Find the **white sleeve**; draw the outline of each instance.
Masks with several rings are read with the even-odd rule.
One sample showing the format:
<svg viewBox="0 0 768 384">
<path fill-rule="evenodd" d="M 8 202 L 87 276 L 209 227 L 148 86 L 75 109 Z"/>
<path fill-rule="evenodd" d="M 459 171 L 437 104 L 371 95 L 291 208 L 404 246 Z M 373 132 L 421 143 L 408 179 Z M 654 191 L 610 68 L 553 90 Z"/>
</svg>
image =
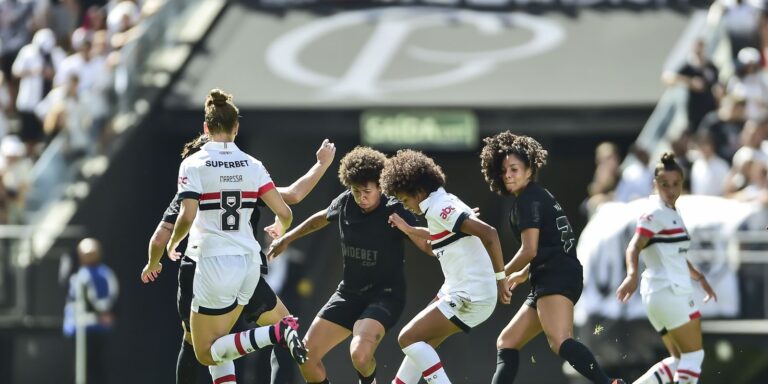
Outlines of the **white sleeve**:
<svg viewBox="0 0 768 384">
<path fill-rule="evenodd" d="M 179 199 L 199 199 L 203 193 L 202 183 L 200 179 L 198 169 L 192 166 L 190 162 L 185 161 L 180 165 L 178 180 L 178 193 Z"/>
</svg>

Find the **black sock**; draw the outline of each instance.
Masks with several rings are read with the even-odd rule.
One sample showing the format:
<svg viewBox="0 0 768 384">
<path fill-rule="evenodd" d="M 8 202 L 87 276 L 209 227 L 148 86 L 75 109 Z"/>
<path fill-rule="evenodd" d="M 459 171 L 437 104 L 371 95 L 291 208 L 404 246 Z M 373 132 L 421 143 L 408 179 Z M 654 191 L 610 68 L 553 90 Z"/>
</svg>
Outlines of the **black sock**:
<svg viewBox="0 0 768 384">
<path fill-rule="evenodd" d="M 182 345 L 178 355 L 176 371 L 176 384 L 197 384 L 197 375 L 198 369 L 201 365 L 197 360 L 195 355 L 193 346 L 182 339 Z"/>
<path fill-rule="evenodd" d="M 359 379 L 359 384 L 372 384 L 375 379 L 376 374 L 376 370 L 374 369 L 370 376 L 364 376 L 359 372 L 357 372 Z"/>
<path fill-rule="evenodd" d="M 571 366 L 583 376 L 587 378 L 596 384 L 605 384 L 610 382 L 610 379 L 604 372 L 596 361 L 590 350 L 584 345 L 573 339 L 569 338 L 562 343 L 559 350 L 559 356 L 568 361 Z"/>
<path fill-rule="evenodd" d="M 519 351 L 515 349 L 501 349 L 497 351 L 497 365 L 495 373 L 492 380 L 492 384 L 512 384 L 517 374 L 519 363 Z"/>
</svg>

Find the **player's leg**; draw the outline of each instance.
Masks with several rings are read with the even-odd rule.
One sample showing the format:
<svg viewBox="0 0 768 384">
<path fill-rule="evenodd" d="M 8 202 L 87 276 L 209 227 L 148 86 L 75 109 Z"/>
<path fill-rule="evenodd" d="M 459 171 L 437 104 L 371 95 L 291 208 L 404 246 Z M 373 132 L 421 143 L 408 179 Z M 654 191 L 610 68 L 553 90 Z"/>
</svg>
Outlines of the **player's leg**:
<svg viewBox="0 0 768 384">
<path fill-rule="evenodd" d="M 325 368 L 321 360 L 330 350 L 343 341 L 351 334 L 350 330 L 340 325 L 316 316 L 305 337 L 305 344 L 308 350 L 308 361 L 299 367 L 303 378 L 309 383 L 326 383 L 328 382 Z"/>
<path fill-rule="evenodd" d="M 176 384 L 196 384 L 199 370 L 202 366 L 197 360 L 195 355 L 189 326 L 191 305 L 193 294 L 193 281 L 196 267 L 196 263 L 184 257 L 179 265 L 178 279 L 177 308 L 184 333 L 177 360 L 176 373 Z"/>
<path fill-rule="evenodd" d="M 422 376 L 422 371 L 417 368 L 411 359 L 406 356 L 403 360 L 398 370 L 395 378 L 393 379 L 392 384 L 418 383 Z M 435 349 L 450 336 L 448 335 L 430 339 L 427 343 Z"/>
<path fill-rule="evenodd" d="M 684 384 L 697 383 L 699 378 L 704 357 L 700 318 L 700 313 L 692 294 L 680 294 L 673 292 L 671 287 L 649 294 L 648 299 L 644 298 L 649 318 L 656 322 L 655 327 L 662 327 L 668 331 L 666 334 L 668 338 L 680 353 L 680 360 L 674 375 L 674 382 Z"/>
<path fill-rule="evenodd" d="M 541 332 L 542 328 L 538 316 L 537 310 L 530 305 L 536 305 L 527 301 L 521 307 L 513 318 L 502 331 L 497 339 L 497 364 L 496 371 L 492 380 L 492 384 L 509 384 L 513 383 L 517 373 L 519 365 L 519 353 L 520 349 Z"/>
<path fill-rule="evenodd" d="M 674 384 L 674 377 L 680 357 L 680 352 L 674 344 L 668 332 L 664 331 L 662 337 L 662 341 L 669 353 L 669 356 L 653 365 L 648 371 L 639 378 L 632 383 L 634 384 Z"/>
<path fill-rule="evenodd" d="M 422 377 L 429 383 L 441 384 L 450 382 L 444 369 L 438 354 L 428 341 L 436 339 L 443 339 L 462 330 L 459 326 L 448 318 L 438 307 L 442 301 L 438 300 L 427 307 L 414 317 L 402 330 L 398 338 L 398 342 L 410 363 L 421 372 Z M 398 375 L 394 382 L 413 383 Z"/>
<path fill-rule="evenodd" d="M 393 293 L 383 293 L 371 299 L 354 325 L 352 341 L 350 347 L 350 354 L 359 378 L 359 384 L 366 384 L 375 383 L 376 369 L 375 351 L 387 331 L 397 323 L 404 309 L 405 297 L 404 289 L 393 289 Z"/>
<path fill-rule="evenodd" d="M 273 348 L 270 355 L 271 377 L 270 383 L 277 384 L 292 382 L 294 375 L 293 360 L 287 349 L 283 348 Z M 283 318 L 290 315 L 289 311 L 279 297 L 276 297 L 276 304 L 271 310 L 264 312 L 258 317 L 257 324 L 264 326 L 264 325 L 273 324 L 279 321 Z"/>
<path fill-rule="evenodd" d="M 559 294 L 553 294 L 539 297 L 536 304 L 542 328 L 548 340 L 551 350 L 567 361 L 576 371 L 596 384 L 605 384 L 613 382 L 600 367 L 591 351 L 584 345 L 573 338 L 573 300 Z"/>
<path fill-rule="evenodd" d="M 701 373 L 701 366 L 703 362 L 705 354 L 703 348 L 701 322 L 699 317 L 694 317 L 692 320 L 679 327 L 669 330 L 669 335 L 681 352 L 679 361 L 675 375 L 675 382 L 681 384 L 697 384 Z"/>
<path fill-rule="evenodd" d="M 350 345 L 350 354 L 353 365 L 358 374 L 360 384 L 369 384 L 373 383 L 375 379 L 376 365 L 374 354 L 378 346 L 386 331 L 384 326 L 377 320 L 369 318 L 365 318 L 357 321 L 353 327 L 352 338 Z"/>
</svg>

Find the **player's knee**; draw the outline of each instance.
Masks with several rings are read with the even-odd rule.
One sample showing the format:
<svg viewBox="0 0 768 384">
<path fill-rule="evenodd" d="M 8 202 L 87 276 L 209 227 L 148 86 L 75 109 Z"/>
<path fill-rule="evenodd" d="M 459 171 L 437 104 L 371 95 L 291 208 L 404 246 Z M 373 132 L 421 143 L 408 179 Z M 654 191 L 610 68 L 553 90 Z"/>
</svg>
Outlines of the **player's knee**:
<svg viewBox="0 0 768 384">
<path fill-rule="evenodd" d="M 355 368 L 359 371 L 367 367 L 373 357 L 372 351 L 368 348 L 360 347 L 351 349 L 351 356 L 352 362 Z"/>
<path fill-rule="evenodd" d="M 195 355 L 199 363 L 203 365 L 207 366 L 218 365 L 214 362 L 209 349 L 204 350 L 196 348 L 195 349 Z"/>
<path fill-rule="evenodd" d="M 404 328 L 400 333 L 398 337 L 398 342 L 400 347 L 403 348 L 407 347 L 412 344 L 418 341 L 410 330 L 410 328 Z"/>
<path fill-rule="evenodd" d="M 559 354 L 559 350 L 562 343 L 567 339 L 571 337 L 569 336 L 563 336 L 556 335 L 552 336 L 547 336 L 548 343 L 550 348 L 555 354 Z"/>
</svg>

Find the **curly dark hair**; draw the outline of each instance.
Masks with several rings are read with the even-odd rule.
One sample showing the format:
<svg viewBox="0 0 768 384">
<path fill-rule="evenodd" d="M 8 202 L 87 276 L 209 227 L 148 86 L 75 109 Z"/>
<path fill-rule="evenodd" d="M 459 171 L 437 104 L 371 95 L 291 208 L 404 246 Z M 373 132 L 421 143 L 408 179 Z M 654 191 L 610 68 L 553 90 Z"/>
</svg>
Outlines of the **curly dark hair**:
<svg viewBox="0 0 768 384">
<path fill-rule="evenodd" d="M 205 144 L 209 142 L 209 138 L 207 134 L 201 133 L 198 137 L 184 144 L 181 154 L 181 158 L 184 159 L 199 151 L 201 147 Z"/>
<path fill-rule="evenodd" d="M 528 136 L 516 135 L 507 130 L 494 136 L 483 139 L 485 146 L 483 147 L 480 155 L 481 161 L 481 167 L 484 178 L 489 185 L 491 191 L 503 195 L 509 194 L 504 185 L 502 177 L 502 162 L 509 155 L 514 155 L 520 159 L 526 167 L 530 169 L 532 174 L 531 178 L 535 181 L 539 169 L 546 164 L 548 153 L 538 141 Z"/>
<path fill-rule="evenodd" d="M 680 173 L 684 178 L 684 173 L 682 167 L 676 162 L 675 155 L 671 152 L 666 152 L 662 154 L 659 162 L 656 165 L 654 171 L 654 177 L 658 177 L 659 174 L 664 171 L 676 171 Z"/>
<path fill-rule="evenodd" d="M 434 162 L 434 160 L 420 152 L 412 150 L 399 150 L 396 155 L 388 159 L 380 177 L 380 183 L 385 194 L 392 196 L 403 193 L 413 196 L 421 192 L 428 194 L 445 185 L 446 179 L 441 167 Z"/>
<path fill-rule="evenodd" d="M 379 183 L 379 179 L 386 160 L 386 155 L 369 147 L 362 146 L 358 146 L 349 152 L 341 159 L 338 174 L 339 180 L 345 187 L 349 188 L 353 185 L 364 185 L 371 182 Z"/>
</svg>

